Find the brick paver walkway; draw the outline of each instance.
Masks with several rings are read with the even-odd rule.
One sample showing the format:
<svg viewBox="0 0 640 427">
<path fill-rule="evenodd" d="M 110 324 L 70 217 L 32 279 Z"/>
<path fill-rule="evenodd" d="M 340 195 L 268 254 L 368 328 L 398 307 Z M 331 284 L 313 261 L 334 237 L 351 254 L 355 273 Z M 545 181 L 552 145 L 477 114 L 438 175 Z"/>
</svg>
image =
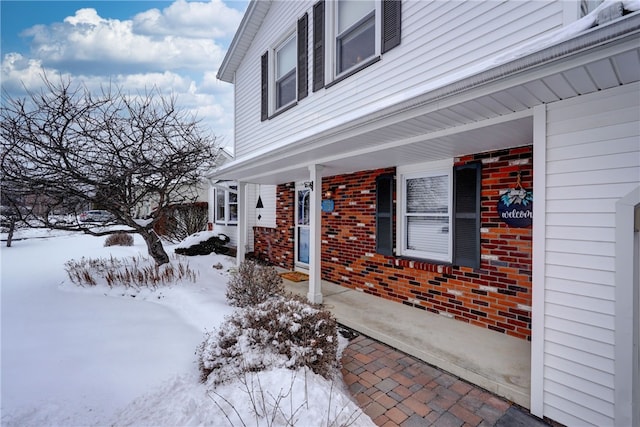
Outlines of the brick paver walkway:
<svg viewBox="0 0 640 427">
<path fill-rule="evenodd" d="M 434 426 L 438 427 L 501 426 L 542 427 L 548 425 L 507 401 L 489 392 L 390 347 L 364 336 L 360 335 L 351 340 L 344 352 L 342 357 L 344 379 L 352 394 L 366 414 L 379 426 Z"/>
</svg>

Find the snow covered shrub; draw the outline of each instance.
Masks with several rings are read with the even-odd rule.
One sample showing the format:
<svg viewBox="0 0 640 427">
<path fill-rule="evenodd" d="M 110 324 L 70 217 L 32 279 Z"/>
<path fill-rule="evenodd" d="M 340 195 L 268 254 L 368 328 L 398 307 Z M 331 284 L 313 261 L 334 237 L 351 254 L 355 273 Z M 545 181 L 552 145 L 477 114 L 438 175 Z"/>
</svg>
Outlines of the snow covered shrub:
<svg viewBox="0 0 640 427">
<path fill-rule="evenodd" d="M 280 295 L 284 293 L 284 288 L 282 279 L 274 267 L 261 265 L 252 260 L 244 260 L 232 275 L 227 287 L 226 296 L 228 303 L 233 306 L 241 307 L 245 307 L 262 303 L 274 295 Z"/>
<path fill-rule="evenodd" d="M 177 254 L 189 256 L 203 255 L 207 255 L 213 252 L 217 254 L 225 254 L 229 252 L 229 248 L 225 245 L 229 244 L 230 238 L 226 235 L 221 233 L 211 236 L 209 232 L 200 232 L 190 236 L 178 245 L 175 250 Z M 207 237 L 205 240 L 203 236 Z"/>
<path fill-rule="evenodd" d="M 294 369 L 305 367 L 328 379 L 338 374 L 337 346 L 338 342 L 336 321 L 329 312 L 307 302 L 301 297 L 293 297 L 288 298 L 282 297 L 270 299 L 260 304 L 237 310 L 223 322 L 216 331 L 205 334 L 205 339 L 196 350 L 202 382 L 210 381 L 217 385 L 244 373 L 284 367 Z"/>
<path fill-rule="evenodd" d="M 132 235 L 127 233 L 117 233 L 108 236 L 105 241 L 104 247 L 113 246 L 132 246 L 134 240 Z"/>
</svg>

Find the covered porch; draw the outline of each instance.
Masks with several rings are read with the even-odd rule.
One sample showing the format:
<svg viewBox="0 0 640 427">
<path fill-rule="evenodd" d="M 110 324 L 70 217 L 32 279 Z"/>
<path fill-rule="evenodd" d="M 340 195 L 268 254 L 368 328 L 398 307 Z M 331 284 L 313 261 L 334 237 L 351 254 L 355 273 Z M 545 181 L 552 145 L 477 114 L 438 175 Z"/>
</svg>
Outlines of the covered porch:
<svg viewBox="0 0 640 427">
<path fill-rule="evenodd" d="M 322 281 L 324 306 L 335 316 L 339 323 L 451 373 L 526 408 L 530 405 L 530 365 L 531 344 L 523 340 L 470 325 L 431 313 L 422 311 L 329 282 Z M 303 296 L 307 294 L 309 282 L 294 282 L 284 279 L 286 291 Z"/>
<path fill-rule="evenodd" d="M 637 79 L 638 52 L 637 39 L 607 33 L 607 49 L 602 49 L 601 29 L 595 29 L 579 40 L 568 40 L 534 55 L 517 58 L 505 64 L 439 87 L 416 88 L 415 92 L 389 106 L 372 106 L 366 111 L 354 111 L 354 116 L 339 122 L 326 121 L 319 116 L 317 129 L 302 129 L 299 134 L 285 136 L 281 145 L 230 163 L 213 175 L 220 179 L 238 180 L 238 263 L 243 260 L 248 247 L 247 184 L 277 184 L 302 181 L 311 188 L 310 219 L 309 282 L 287 283 L 288 288 L 316 303 L 323 303 L 343 324 L 437 366 L 530 409 L 534 415 L 543 415 L 543 394 L 545 294 L 544 272 L 546 135 L 547 131 L 547 104 L 626 84 Z M 524 146 L 533 145 L 534 190 L 539 195 L 533 213 L 532 342 L 491 331 L 321 280 L 322 217 L 321 212 L 323 178 L 379 168 L 435 161 L 471 154 Z"/>
</svg>

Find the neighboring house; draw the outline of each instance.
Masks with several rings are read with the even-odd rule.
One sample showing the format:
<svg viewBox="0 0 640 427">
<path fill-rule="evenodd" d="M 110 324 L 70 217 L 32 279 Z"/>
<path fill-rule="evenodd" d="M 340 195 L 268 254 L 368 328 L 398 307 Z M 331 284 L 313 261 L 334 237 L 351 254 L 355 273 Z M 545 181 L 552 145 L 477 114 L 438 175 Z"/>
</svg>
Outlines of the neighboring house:
<svg viewBox="0 0 640 427">
<path fill-rule="evenodd" d="M 178 197 L 182 203 L 208 202 L 209 198 L 209 185 L 206 180 L 202 180 L 199 184 L 192 186 L 180 188 Z M 159 198 L 149 196 L 137 204 L 135 208 L 134 217 L 145 219 L 151 216 L 154 211 L 158 208 L 158 204 Z"/>
<path fill-rule="evenodd" d="M 287 269 L 303 269 L 309 273 L 309 300 L 322 302 L 321 279 L 531 342 L 531 413 L 569 425 L 640 425 L 638 367 L 638 292 L 640 176 L 640 15 L 638 2 L 537 1 L 532 2 L 372 1 L 251 1 L 217 77 L 235 85 L 235 158 L 211 174 L 211 179 L 234 181 L 238 197 L 224 197 L 224 219 L 237 221 L 238 262 L 249 252 Z M 256 209 L 259 195 L 265 207 Z"/>
<path fill-rule="evenodd" d="M 179 186 L 174 194 L 170 194 L 172 200 L 176 200 L 178 204 L 189 203 L 210 202 L 213 181 L 204 176 L 197 184 L 188 186 L 185 185 Z M 145 199 L 140 201 L 136 206 L 133 213 L 134 217 L 146 219 L 151 216 L 154 211 L 158 208 L 159 196 L 148 195 Z M 223 148 L 218 148 L 214 161 L 215 166 L 219 167 L 229 160 L 232 156 Z M 213 214 L 211 210 L 211 204 L 209 204 L 209 213 L 208 218 L 210 223 Z M 169 204 L 175 204 L 174 202 Z"/>
</svg>

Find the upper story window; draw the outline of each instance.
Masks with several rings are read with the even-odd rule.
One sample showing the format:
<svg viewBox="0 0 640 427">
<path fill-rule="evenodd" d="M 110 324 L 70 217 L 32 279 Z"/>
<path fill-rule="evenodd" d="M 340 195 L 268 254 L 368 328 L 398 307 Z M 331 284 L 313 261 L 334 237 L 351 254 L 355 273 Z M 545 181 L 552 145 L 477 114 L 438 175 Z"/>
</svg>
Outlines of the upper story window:
<svg viewBox="0 0 640 427">
<path fill-rule="evenodd" d="M 275 46 L 263 54 L 261 58 L 261 120 L 264 121 L 296 104 L 296 102 L 308 96 L 308 53 L 308 15 L 304 14 L 298 21 L 296 30 Z"/>
<path fill-rule="evenodd" d="M 587 15 L 593 11 L 595 9 L 604 1 L 602 0 L 581 0 L 580 5 L 579 18 L 581 18 Z"/>
<path fill-rule="evenodd" d="M 376 2 L 373 0 L 350 0 L 346 1 L 339 1 L 337 4 L 336 19 L 337 23 L 336 48 L 336 73 L 339 74 L 346 71 L 368 59 L 374 57 L 376 53 Z"/>
<path fill-rule="evenodd" d="M 281 108 L 296 100 L 296 39 L 295 34 L 291 36 L 275 50 L 275 90 L 276 110 Z"/>
<path fill-rule="evenodd" d="M 334 84 L 380 59 L 381 55 L 400 44 L 401 34 L 401 0 L 351 0 L 327 1 L 321 0 L 314 5 L 313 10 L 313 91 Z"/>
</svg>

